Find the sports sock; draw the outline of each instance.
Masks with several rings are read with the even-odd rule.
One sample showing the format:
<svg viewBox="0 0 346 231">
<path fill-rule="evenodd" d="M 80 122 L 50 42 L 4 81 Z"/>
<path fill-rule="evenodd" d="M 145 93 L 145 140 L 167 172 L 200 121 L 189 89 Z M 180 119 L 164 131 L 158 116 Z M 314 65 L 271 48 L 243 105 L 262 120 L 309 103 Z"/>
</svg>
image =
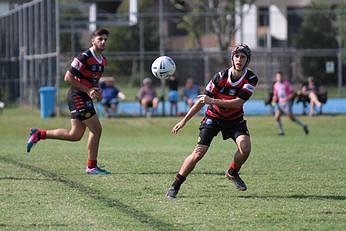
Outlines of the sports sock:
<svg viewBox="0 0 346 231">
<path fill-rule="evenodd" d="M 236 175 L 239 171 L 241 167 L 242 166 L 237 166 L 233 160 L 230 165 L 229 164 L 229 168 L 228 171 L 230 175 Z"/>
<path fill-rule="evenodd" d="M 45 130 L 39 130 L 39 135 L 38 136 L 40 140 L 42 140 L 46 139 L 47 135 L 47 131 Z"/>
<path fill-rule="evenodd" d="M 89 169 L 94 168 L 97 166 L 97 160 L 88 160 L 88 167 Z"/>
<path fill-rule="evenodd" d="M 175 178 L 175 180 L 172 185 L 172 187 L 179 190 L 181 185 L 186 179 L 187 178 L 179 174 L 177 174 Z"/>
<path fill-rule="evenodd" d="M 284 133 L 283 125 L 282 124 L 281 120 L 279 121 L 277 121 L 277 123 L 279 130 L 280 133 Z"/>
</svg>

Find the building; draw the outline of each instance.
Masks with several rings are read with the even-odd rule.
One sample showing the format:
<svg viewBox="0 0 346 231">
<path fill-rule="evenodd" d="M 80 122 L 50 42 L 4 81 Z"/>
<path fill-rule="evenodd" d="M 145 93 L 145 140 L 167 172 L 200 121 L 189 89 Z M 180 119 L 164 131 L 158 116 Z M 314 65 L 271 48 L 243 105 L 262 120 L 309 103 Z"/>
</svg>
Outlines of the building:
<svg viewBox="0 0 346 231">
<path fill-rule="evenodd" d="M 303 20 L 304 13 L 303 10 L 315 0 L 289 0 L 285 1 L 277 0 L 257 0 L 254 4 L 250 5 L 247 4 L 243 5 L 242 9 L 236 8 L 239 12 L 235 23 L 241 25 L 239 30 L 237 30 L 235 36 L 237 41 L 242 41 L 255 48 L 263 48 L 270 49 L 273 47 L 290 47 L 292 39 L 298 32 L 300 26 Z M 339 0 L 331 0 L 325 3 L 331 6 L 338 4 Z"/>
<path fill-rule="evenodd" d="M 0 0 L 0 15 L 8 11 L 9 11 L 10 7 L 10 5 L 8 1 L 4 0 Z"/>
</svg>

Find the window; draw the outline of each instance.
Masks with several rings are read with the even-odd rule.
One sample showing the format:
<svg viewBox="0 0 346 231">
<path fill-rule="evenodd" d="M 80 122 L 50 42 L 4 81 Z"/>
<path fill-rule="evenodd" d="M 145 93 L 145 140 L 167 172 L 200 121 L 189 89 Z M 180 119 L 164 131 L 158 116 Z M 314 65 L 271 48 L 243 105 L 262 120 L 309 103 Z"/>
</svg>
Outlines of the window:
<svg viewBox="0 0 346 231">
<path fill-rule="evenodd" d="M 259 7 L 258 10 L 258 26 L 269 26 L 269 8 L 266 6 L 262 6 L 264 7 Z"/>
</svg>

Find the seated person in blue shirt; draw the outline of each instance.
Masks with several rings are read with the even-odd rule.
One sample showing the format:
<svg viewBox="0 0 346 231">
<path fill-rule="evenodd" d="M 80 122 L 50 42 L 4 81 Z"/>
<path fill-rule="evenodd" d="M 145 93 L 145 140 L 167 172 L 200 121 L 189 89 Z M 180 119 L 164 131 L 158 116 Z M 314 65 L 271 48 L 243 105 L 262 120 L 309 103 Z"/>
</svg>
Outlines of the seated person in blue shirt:
<svg viewBox="0 0 346 231">
<path fill-rule="evenodd" d="M 179 98 L 178 87 L 179 84 L 177 79 L 175 75 L 172 75 L 168 80 L 168 89 L 169 87 L 168 97 L 170 104 L 170 115 L 173 116 L 178 114 L 178 102 Z"/>
<path fill-rule="evenodd" d="M 113 117 L 115 116 L 117 112 L 117 108 L 119 101 L 119 100 L 123 100 L 125 99 L 125 95 L 114 85 L 114 78 L 112 77 L 102 77 L 100 80 L 100 87 L 102 91 L 102 97 L 101 104 L 103 105 L 103 109 L 104 115 L 108 118 Z"/>
<path fill-rule="evenodd" d="M 185 86 L 183 90 L 183 96 L 184 100 L 190 108 L 191 108 L 198 99 L 197 97 L 200 93 L 200 90 L 198 86 L 194 84 L 194 82 L 192 78 L 188 78 L 186 81 Z"/>
</svg>

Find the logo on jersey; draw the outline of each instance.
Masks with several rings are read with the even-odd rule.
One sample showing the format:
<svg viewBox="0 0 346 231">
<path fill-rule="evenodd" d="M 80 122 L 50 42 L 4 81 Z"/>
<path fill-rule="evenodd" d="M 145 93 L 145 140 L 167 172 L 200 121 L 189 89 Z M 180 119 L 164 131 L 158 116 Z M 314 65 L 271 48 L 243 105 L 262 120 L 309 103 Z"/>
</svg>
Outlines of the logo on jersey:
<svg viewBox="0 0 346 231">
<path fill-rule="evenodd" d="M 96 64 L 92 64 L 91 66 L 90 64 L 90 70 L 93 72 L 103 72 L 103 66 L 101 65 Z"/>
<path fill-rule="evenodd" d="M 88 108 L 92 108 L 93 106 L 92 101 L 86 101 L 86 107 Z"/>
<path fill-rule="evenodd" d="M 231 89 L 226 87 L 222 87 L 224 88 L 221 88 L 220 93 L 227 95 L 233 96 L 236 95 L 237 91 L 237 89 Z"/>
<path fill-rule="evenodd" d="M 208 118 L 205 123 L 208 125 L 209 125 L 213 124 L 213 120 L 209 118 Z"/>
<path fill-rule="evenodd" d="M 90 66 L 91 71 L 95 72 L 98 71 L 98 65 L 95 64 Z"/>
<path fill-rule="evenodd" d="M 72 61 L 71 66 L 75 69 L 79 71 L 83 66 L 83 62 L 82 64 L 77 58 L 74 58 L 73 63 Z"/>
</svg>

